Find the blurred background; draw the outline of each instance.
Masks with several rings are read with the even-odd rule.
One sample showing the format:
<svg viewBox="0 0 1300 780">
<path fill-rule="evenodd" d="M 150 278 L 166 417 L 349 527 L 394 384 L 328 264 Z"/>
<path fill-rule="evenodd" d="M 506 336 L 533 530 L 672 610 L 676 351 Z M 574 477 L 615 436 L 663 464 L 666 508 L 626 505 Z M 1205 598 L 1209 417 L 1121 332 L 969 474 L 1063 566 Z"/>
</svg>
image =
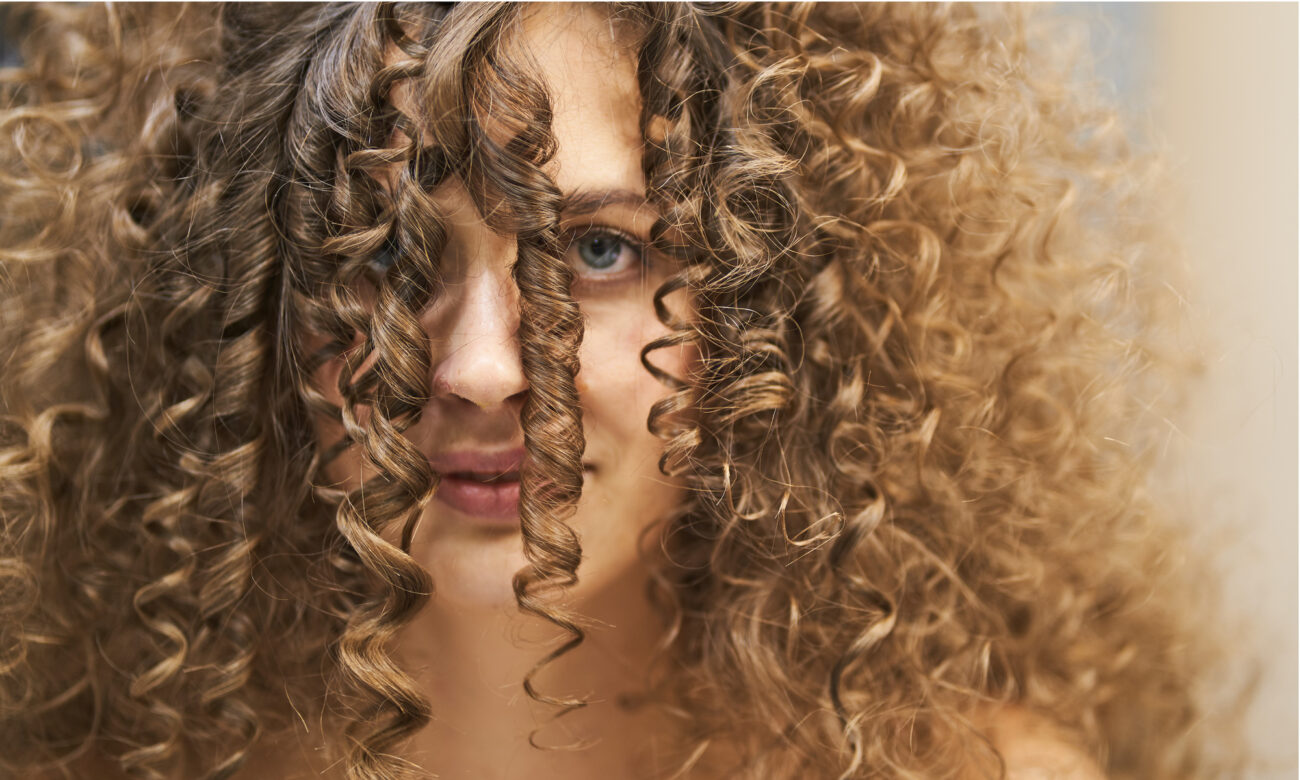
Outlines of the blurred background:
<svg viewBox="0 0 1300 780">
<path fill-rule="evenodd" d="M 1084 22 L 1099 74 L 1122 106 L 1139 147 L 1162 151 L 1179 195 L 1170 208 L 1187 254 L 1189 320 L 1205 334 L 1194 343 L 1207 372 L 1192 392 L 1187 413 L 1181 418 L 1164 479 L 1194 537 L 1217 548 L 1228 604 L 1239 624 L 1206 629 L 1234 631 L 1260 663 L 1257 691 L 1244 725 L 1260 764 L 1249 775 L 1270 780 L 1297 777 L 1297 517 L 1297 319 L 1298 260 L 1297 142 L 1297 5 L 1249 3 L 1083 3 L 1052 6 L 1052 11 Z M 1243 652 L 1242 680 L 1250 675 L 1249 660 Z"/>
<path fill-rule="evenodd" d="M 1297 551 L 1297 352 L 1298 231 L 1300 204 L 1297 200 L 1297 4 L 1237 3 L 1080 3 L 1050 6 L 1050 11 L 1077 20 L 1095 57 L 1099 76 L 1125 113 L 1138 147 L 1163 151 L 1179 194 L 1170 208 L 1187 251 L 1191 287 L 1185 290 L 1190 320 L 1209 336 L 1193 345 L 1207 369 L 1178 428 L 1164 478 L 1193 537 L 1218 547 L 1227 600 L 1239 622 L 1206 630 L 1232 631 L 1243 640 L 1242 680 L 1251 676 L 1251 659 L 1259 659 L 1257 691 L 1244 723 L 1259 763 L 1249 776 L 1273 780 L 1297 777 Z M 17 53 L 0 36 L 0 63 L 13 64 Z M 0 5 L 0 30 L 4 29 L 5 6 Z"/>
</svg>

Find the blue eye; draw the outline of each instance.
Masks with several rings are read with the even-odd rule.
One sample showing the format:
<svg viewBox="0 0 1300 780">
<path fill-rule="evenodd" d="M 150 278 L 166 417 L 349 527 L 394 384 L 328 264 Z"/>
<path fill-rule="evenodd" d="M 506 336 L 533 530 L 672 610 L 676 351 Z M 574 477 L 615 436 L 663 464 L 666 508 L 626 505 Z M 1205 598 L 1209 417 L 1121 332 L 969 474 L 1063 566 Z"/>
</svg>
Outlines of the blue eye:
<svg viewBox="0 0 1300 780">
<path fill-rule="evenodd" d="M 616 237 L 603 234 L 596 234 L 582 238 L 576 241 L 579 255 L 583 262 L 592 268 L 604 270 L 614 265 L 623 251 L 623 242 Z"/>
<path fill-rule="evenodd" d="M 580 274 L 595 272 L 601 272 L 593 275 L 608 275 L 622 271 L 640 262 L 640 252 L 630 240 L 617 233 L 607 230 L 592 230 L 574 239 L 570 247 L 571 254 L 576 256 L 575 270 Z"/>
<path fill-rule="evenodd" d="M 368 269 L 375 278 L 383 278 L 396 262 L 399 252 L 396 236 L 391 234 L 379 251 L 372 256 L 368 262 Z"/>
</svg>

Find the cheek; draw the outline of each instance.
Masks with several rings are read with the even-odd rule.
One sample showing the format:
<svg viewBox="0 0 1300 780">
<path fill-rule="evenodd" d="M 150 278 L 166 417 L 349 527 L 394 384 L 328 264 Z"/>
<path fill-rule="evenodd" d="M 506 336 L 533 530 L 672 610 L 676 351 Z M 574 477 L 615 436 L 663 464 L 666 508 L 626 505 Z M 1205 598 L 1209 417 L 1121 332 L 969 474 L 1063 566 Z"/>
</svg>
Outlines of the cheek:
<svg viewBox="0 0 1300 780">
<path fill-rule="evenodd" d="M 593 432 L 617 433 L 623 439 L 644 435 L 653 438 L 646 429 L 647 416 L 653 403 L 668 394 L 669 389 L 650 374 L 641 363 L 640 355 L 643 347 L 654 339 L 667 334 L 667 329 L 649 312 L 632 314 L 610 311 L 588 315 L 581 356 L 581 369 L 577 377 L 577 385 L 584 412 L 584 422 L 589 421 Z M 649 358 L 653 364 L 675 376 L 681 376 L 686 364 L 683 351 L 676 347 L 651 352 Z"/>
<path fill-rule="evenodd" d="M 577 379 L 587 444 L 584 459 L 596 466 L 595 478 L 587 482 L 574 524 L 582 543 L 585 556 L 579 585 L 591 594 L 615 579 L 640 571 L 647 558 L 656 556 L 659 545 L 646 536 L 655 523 L 667 517 L 682 499 L 682 488 L 660 474 L 658 463 L 663 446 L 661 440 L 647 429 L 647 419 L 653 403 L 672 392 L 643 368 L 639 355 L 644 345 L 667 332 L 650 311 L 629 311 L 630 306 L 611 316 L 598 316 L 589 309 L 582 351 L 582 366 Z M 651 354 L 654 365 L 679 376 L 682 367 L 676 347 Z"/>
<path fill-rule="evenodd" d="M 616 299 L 582 303 L 587 322 L 582 351 L 582 367 L 578 377 L 578 387 L 584 410 L 584 424 L 590 419 L 589 429 L 601 426 L 617 430 L 623 447 L 642 440 L 649 441 L 655 452 L 654 459 L 656 463 L 662 442 L 647 430 L 647 420 L 652 404 L 670 395 L 671 389 L 653 376 L 641 363 L 641 351 L 649 342 L 672 333 L 655 315 L 652 302 L 653 292 L 665 277 L 658 273 L 648 279 L 639 293 Z M 651 365 L 670 376 L 686 380 L 696 373 L 699 354 L 692 343 L 652 350 L 645 358 Z M 676 291 L 664 300 L 671 317 L 679 321 L 692 319 L 693 306 L 685 291 Z"/>
</svg>

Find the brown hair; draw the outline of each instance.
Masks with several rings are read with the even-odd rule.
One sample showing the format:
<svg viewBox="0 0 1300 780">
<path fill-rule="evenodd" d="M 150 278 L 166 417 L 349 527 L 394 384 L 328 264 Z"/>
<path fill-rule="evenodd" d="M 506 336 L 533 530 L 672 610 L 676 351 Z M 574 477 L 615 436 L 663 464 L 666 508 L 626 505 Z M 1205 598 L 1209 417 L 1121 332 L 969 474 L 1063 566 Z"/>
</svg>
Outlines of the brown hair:
<svg viewBox="0 0 1300 780">
<path fill-rule="evenodd" d="M 1054 720 L 1118 777 L 1184 778 L 1213 772 L 1187 736 L 1204 716 L 1194 692 L 1211 649 L 1193 635 L 1175 535 L 1143 493 L 1155 439 L 1149 412 L 1160 363 L 1149 348 L 1161 269 L 1141 217 L 1142 174 L 1110 112 L 1095 105 L 1033 21 L 978 6 L 616 6 L 609 13 L 636 33 L 643 120 L 648 193 L 661 210 L 654 243 L 680 263 L 654 302 L 671 335 L 645 346 L 641 362 L 673 390 L 647 422 L 666 443 L 660 468 L 689 486 L 687 502 L 656 530 L 670 561 L 653 592 L 672 624 L 654 700 L 678 714 L 699 755 L 715 742 L 736 745 L 749 777 L 953 777 L 974 767 L 1000 774 L 998 754 L 971 722 L 978 707 L 1010 702 Z M 574 384 L 582 326 L 557 228 L 558 190 L 541 169 L 553 151 L 546 90 L 502 49 L 517 7 L 473 4 L 446 9 L 415 6 L 50 7 L 29 12 L 25 66 L 0 75 L 0 284 L 0 409 L 0 760 L 10 773 L 68 766 L 88 749 L 111 756 L 131 777 L 230 777 L 262 734 L 283 727 L 287 701 L 327 701 L 350 778 L 394 777 L 408 769 L 391 752 L 428 720 L 431 706 L 383 648 L 432 591 L 428 574 L 404 551 L 421 507 L 437 486 L 426 459 L 402 435 L 428 400 L 429 344 L 416 316 L 437 295 L 442 226 L 429 189 L 459 175 L 495 229 L 518 237 L 522 360 L 530 391 L 521 420 L 530 459 L 519 512 L 528 567 L 515 578 L 520 608 L 565 627 L 574 638 L 540 662 L 580 649 L 582 630 L 545 595 L 574 581 L 582 550 L 565 520 L 581 494 L 582 416 Z M 351 494 L 325 485 L 311 415 L 335 419 L 375 472 Z M 691 376 L 668 376 L 652 364 L 654 350 L 689 342 L 701 356 Z M 399 249 L 372 302 L 360 300 L 356 284 L 387 241 Z M 329 404 L 311 374 L 342 355 L 341 408 Z M 409 116 L 388 99 L 398 82 L 420 84 Z M 694 315 L 677 320 L 663 299 L 688 291 Z M 400 527 L 400 546 L 378 533 Z M 388 188 L 375 172 L 399 170 Z"/>
</svg>

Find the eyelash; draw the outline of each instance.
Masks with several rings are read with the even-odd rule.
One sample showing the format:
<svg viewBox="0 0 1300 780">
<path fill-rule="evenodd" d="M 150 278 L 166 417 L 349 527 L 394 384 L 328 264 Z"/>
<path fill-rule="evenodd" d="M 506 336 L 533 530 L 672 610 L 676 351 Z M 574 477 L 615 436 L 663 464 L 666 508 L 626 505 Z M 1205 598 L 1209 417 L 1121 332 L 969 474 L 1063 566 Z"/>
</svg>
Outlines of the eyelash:
<svg viewBox="0 0 1300 780">
<path fill-rule="evenodd" d="M 399 253 L 399 249 L 395 235 L 390 235 L 385 241 L 384 246 L 367 261 L 366 272 L 377 285 L 395 264 Z M 380 261 L 386 259 L 386 264 Z"/>
<path fill-rule="evenodd" d="M 618 271 L 601 273 L 601 269 L 590 268 L 589 272 L 583 273 L 579 266 L 581 261 L 575 258 L 575 283 L 594 284 L 609 284 L 621 281 L 634 272 L 639 277 L 645 261 L 645 243 L 628 232 L 604 225 L 592 225 L 580 231 L 572 232 L 565 252 L 566 256 L 571 252 L 578 251 L 577 246 L 580 241 L 595 237 L 605 237 L 615 239 L 623 246 L 623 251 L 635 252 L 636 258 L 630 262 L 630 267 Z"/>
<path fill-rule="evenodd" d="M 644 242 L 625 231 L 602 225 L 593 225 L 579 232 L 572 232 L 564 254 L 574 251 L 578 243 L 584 239 L 596 237 L 606 237 L 616 239 L 623 247 L 623 251 L 629 251 L 636 254 L 636 259 L 631 263 L 632 267 L 609 273 L 601 273 L 601 269 L 593 269 L 588 273 L 582 273 L 580 269 L 575 267 L 576 281 L 581 281 L 587 284 L 605 284 L 620 281 L 634 269 L 639 272 L 644 263 L 645 251 Z M 366 273 L 375 284 L 379 284 L 396 262 L 399 251 L 396 235 L 387 237 L 383 246 L 367 262 Z"/>
</svg>

